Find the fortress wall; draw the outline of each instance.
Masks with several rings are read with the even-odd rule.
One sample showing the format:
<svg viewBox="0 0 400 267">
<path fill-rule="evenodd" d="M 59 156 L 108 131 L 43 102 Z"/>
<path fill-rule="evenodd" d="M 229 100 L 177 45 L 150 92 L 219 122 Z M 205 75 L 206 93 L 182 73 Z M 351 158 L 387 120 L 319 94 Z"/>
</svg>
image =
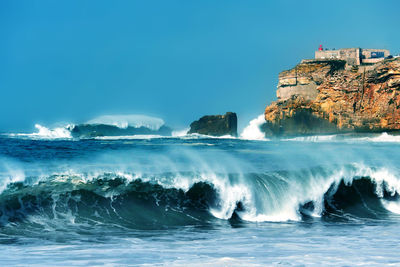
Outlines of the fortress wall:
<svg viewBox="0 0 400 267">
<path fill-rule="evenodd" d="M 307 84 L 300 84 L 289 86 L 278 87 L 277 93 L 277 97 L 279 100 L 283 100 L 291 98 L 294 95 L 298 95 L 303 97 L 304 99 L 309 100 L 314 100 L 317 96 L 318 94 L 317 85 L 315 82 L 311 82 Z"/>
</svg>

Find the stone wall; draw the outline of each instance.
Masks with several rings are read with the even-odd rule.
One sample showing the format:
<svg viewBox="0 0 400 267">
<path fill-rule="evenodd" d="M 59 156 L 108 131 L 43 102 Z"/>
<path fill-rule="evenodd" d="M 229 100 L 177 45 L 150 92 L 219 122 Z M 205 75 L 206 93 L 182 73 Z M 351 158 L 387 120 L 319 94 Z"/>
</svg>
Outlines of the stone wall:
<svg viewBox="0 0 400 267">
<path fill-rule="evenodd" d="M 369 59 L 371 58 L 371 53 L 374 52 L 382 52 L 384 53 L 384 57 L 388 57 L 390 55 L 390 51 L 386 49 L 361 49 L 361 52 L 362 58 Z"/>
<path fill-rule="evenodd" d="M 312 100 L 316 98 L 318 94 L 317 88 L 317 84 L 315 82 L 311 82 L 308 84 L 300 84 L 293 86 L 279 87 L 277 91 L 277 97 L 279 100 L 288 99 L 293 95 L 300 95 L 304 98 L 308 100 Z"/>
<path fill-rule="evenodd" d="M 346 49 L 334 50 L 329 50 L 315 51 L 315 59 L 338 59 L 345 60 L 348 65 L 360 65 L 360 49 L 358 48 L 344 48 Z"/>
<path fill-rule="evenodd" d="M 306 60 L 292 69 L 283 71 L 279 74 L 279 80 L 277 88 L 277 99 L 282 100 L 289 99 L 293 96 L 300 96 L 307 100 L 314 100 L 318 94 L 317 86 L 323 82 L 328 73 L 338 70 L 343 69 L 346 61 L 338 60 L 324 60 L 320 61 L 316 60 L 310 61 Z"/>
<path fill-rule="evenodd" d="M 348 66 L 358 66 L 363 63 L 366 64 L 375 64 L 379 62 L 384 58 L 390 56 L 390 51 L 386 49 L 372 49 L 350 48 L 343 48 L 345 49 L 333 50 L 329 50 L 315 51 L 315 59 L 327 60 L 328 59 L 338 59 L 345 60 Z M 381 58 L 372 58 L 371 53 L 374 52 L 381 52 L 385 55 Z"/>
</svg>

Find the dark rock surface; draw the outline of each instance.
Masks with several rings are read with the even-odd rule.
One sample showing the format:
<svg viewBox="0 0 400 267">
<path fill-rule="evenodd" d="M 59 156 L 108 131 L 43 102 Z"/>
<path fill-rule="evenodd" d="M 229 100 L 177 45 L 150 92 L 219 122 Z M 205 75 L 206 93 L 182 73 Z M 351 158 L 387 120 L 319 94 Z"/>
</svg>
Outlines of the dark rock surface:
<svg viewBox="0 0 400 267">
<path fill-rule="evenodd" d="M 217 136 L 229 135 L 233 136 L 237 136 L 237 114 L 232 112 L 228 112 L 224 115 L 210 115 L 204 116 L 198 120 L 191 123 L 190 125 L 190 129 L 188 133 L 197 133 L 206 135 Z"/>
<path fill-rule="evenodd" d="M 266 136 L 272 136 L 291 137 L 301 135 L 318 135 L 340 133 L 349 132 L 344 129 L 339 129 L 335 124 L 314 115 L 311 110 L 307 109 L 298 109 L 294 115 L 273 123 L 268 121 L 261 126 L 261 130 L 265 132 Z"/>
<path fill-rule="evenodd" d="M 120 128 L 116 126 L 103 124 L 80 124 L 75 126 L 71 129 L 71 133 L 73 137 L 80 138 L 90 138 L 104 136 L 118 136 L 141 135 L 155 135 L 170 136 L 172 131 L 169 127 L 165 126 L 161 126 L 157 131 L 144 127 L 140 127 L 138 128 L 134 127 Z"/>
</svg>

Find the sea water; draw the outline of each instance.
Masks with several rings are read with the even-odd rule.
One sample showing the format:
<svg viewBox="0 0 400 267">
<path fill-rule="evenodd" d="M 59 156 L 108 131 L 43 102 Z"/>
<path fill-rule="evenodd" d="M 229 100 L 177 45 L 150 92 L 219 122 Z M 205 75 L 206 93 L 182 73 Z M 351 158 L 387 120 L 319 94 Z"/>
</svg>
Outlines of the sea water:
<svg viewBox="0 0 400 267">
<path fill-rule="evenodd" d="M 389 134 L 358 136 L 323 136 L 270 140 L 250 140 L 243 138 L 214 138 L 196 135 L 173 137 L 148 136 L 99 138 L 78 140 L 59 130 L 62 136 L 41 129 L 47 135 L 0 135 L 0 266 L 7 266 L 85 266 L 90 265 L 109 266 L 144 265 L 186 266 L 347 265 L 400 265 L 400 199 L 400 142 L 399 138 Z"/>
</svg>

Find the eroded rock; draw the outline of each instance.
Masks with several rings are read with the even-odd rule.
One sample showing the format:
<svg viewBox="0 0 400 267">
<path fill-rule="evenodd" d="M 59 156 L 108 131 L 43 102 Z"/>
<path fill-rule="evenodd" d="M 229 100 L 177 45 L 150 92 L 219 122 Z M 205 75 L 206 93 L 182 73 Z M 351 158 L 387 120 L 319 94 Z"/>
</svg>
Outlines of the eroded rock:
<svg viewBox="0 0 400 267">
<path fill-rule="evenodd" d="M 188 133 L 197 133 L 206 135 L 217 136 L 222 136 L 226 135 L 237 136 L 237 114 L 232 112 L 228 112 L 224 115 L 210 115 L 204 116 L 198 120 L 191 123 L 190 125 L 190 129 Z"/>
<path fill-rule="evenodd" d="M 279 77 L 280 81 L 278 85 L 278 100 L 267 107 L 265 111 L 266 124 L 264 128 L 267 135 L 294 135 L 348 132 L 353 131 L 376 132 L 400 130 L 400 58 L 386 60 L 371 67 L 346 70 L 342 62 L 336 60 L 317 62 L 303 62 L 292 69 L 281 73 Z M 293 76 L 296 75 L 293 83 Z"/>
</svg>

